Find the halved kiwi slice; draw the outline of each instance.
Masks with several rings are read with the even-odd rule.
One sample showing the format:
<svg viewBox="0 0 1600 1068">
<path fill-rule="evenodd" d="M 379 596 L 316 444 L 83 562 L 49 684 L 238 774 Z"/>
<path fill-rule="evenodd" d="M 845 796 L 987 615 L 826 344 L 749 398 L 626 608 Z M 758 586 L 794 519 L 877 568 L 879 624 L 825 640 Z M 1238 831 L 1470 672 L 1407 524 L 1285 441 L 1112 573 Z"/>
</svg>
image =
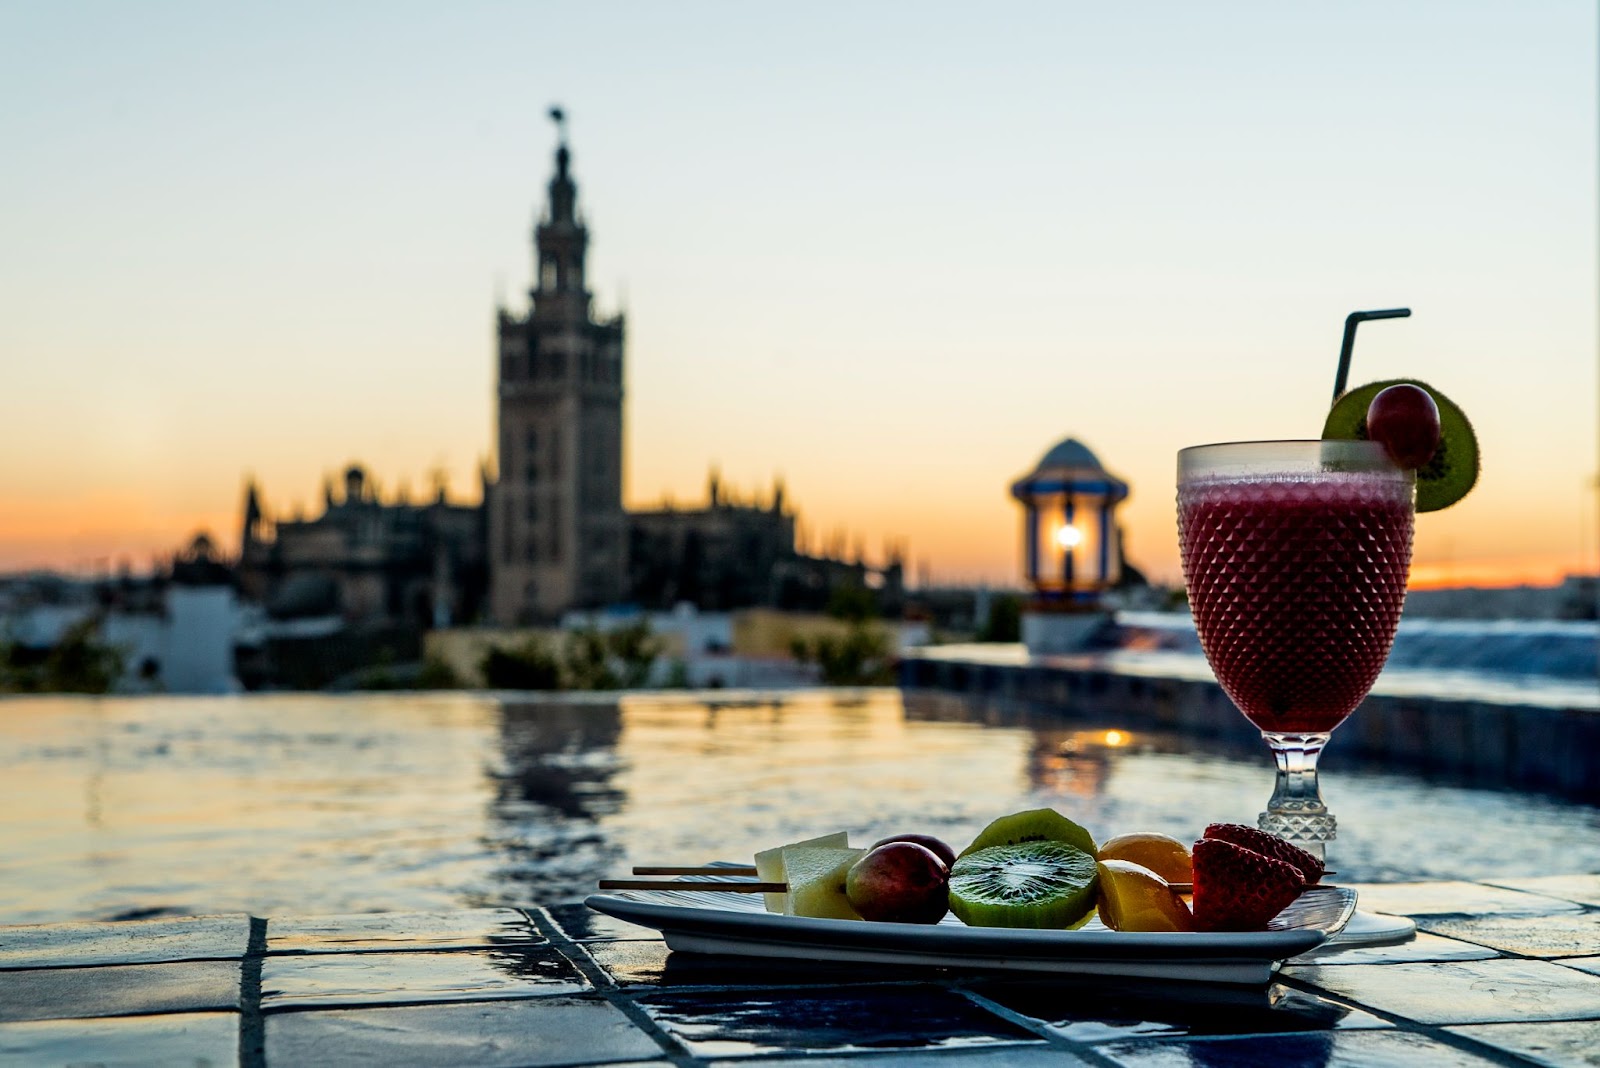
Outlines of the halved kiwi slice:
<svg viewBox="0 0 1600 1068">
<path fill-rule="evenodd" d="M 1341 395 L 1330 410 L 1321 435 L 1322 439 L 1367 440 L 1366 415 L 1373 398 L 1384 389 L 1397 384 L 1411 384 L 1426 390 L 1434 399 L 1440 413 L 1440 440 L 1432 458 L 1416 472 L 1416 511 L 1421 512 L 1439 510 L 1461 500 L 1473 487 L 1479 474 L 1479 452 L 1476 436 L 1469 421 L 1460 408 L 1432 386 L 1414 379 L 1395 379 L 1375 382 L 1354 388 Z"/>
<path fill-rule="evenodd" d="M 1093 855 L 1098 851 L 1090 832 L 1050 807 L 1020 812 L 999 818 L 988 825 L 959 856 L 965 856 L 982 849 L 1000 845 L 1013 845 L 1036 841 L 1052 841 L 1070 844 Z"/>
<path fill-rule="evenodd" d="M 1079 926 L 1093 910 L 1097 899 L 1098 875 L 1094 856 L 1072 845 L 1053 841 L 1035 841 L 1014 845 L 993 846 L 959 857 L 950 872 L 949 907 L 956 916 L 969 926 L 1041 929 L 1058 929 Z"/>
</svg>

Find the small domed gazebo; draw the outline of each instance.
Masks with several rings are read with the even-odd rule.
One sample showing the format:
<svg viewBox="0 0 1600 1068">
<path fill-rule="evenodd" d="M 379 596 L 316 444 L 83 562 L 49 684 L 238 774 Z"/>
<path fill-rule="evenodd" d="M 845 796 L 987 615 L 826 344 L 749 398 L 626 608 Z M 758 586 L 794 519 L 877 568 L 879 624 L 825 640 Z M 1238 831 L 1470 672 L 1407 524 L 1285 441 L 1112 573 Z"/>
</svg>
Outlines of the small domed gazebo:
<svg viewBox="0 0 1600 1068">
<path fill-rule="evenodd" d="M 1103 593 L 1120 579 L 1121 548 L 1113 511 L 1129 494 L 1129 485 L 1111 474 L 1088 447 L 1072 437 L 1055 444 L 1042 458 L 1034 470 L 1011 485 L 1011 493 L 1024 507 L 1024 572 L 1037 597 L 1034 610 L 1048 612 L 1094 611 Z"/>
</svg>

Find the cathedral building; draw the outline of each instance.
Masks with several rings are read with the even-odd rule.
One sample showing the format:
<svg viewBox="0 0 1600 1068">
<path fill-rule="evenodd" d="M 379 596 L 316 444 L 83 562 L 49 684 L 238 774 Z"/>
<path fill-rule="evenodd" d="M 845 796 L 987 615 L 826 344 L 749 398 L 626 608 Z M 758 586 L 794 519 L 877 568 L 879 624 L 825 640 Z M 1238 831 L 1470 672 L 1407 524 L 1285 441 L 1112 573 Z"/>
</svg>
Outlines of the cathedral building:
<svg viewBox="0 0 1600 1068">
<path fill-rule="evenodd" d="M 421 630 L 471 620 L 480 615 L 485 572 L 482 508 L 448 501 L 442 481 L 430 501 L 381 500 L 363 466 L 351 465 L 344 473 L 342 495 L 336 495 L 332 482 L 325 484 L 323 510 L 316 518 L 273 518 L 263 506 L 255 480 L 247 484 L 236 573 L 240 592 L 276 619 L 337 617 L 357 626 L 390 625 Z"/>
<path fill-rule="evenodd" d="M 497 480 L 486 489 L 489 622 L 503 626 L 556 621 L 566 613 L 626 603 L 661 610 L 686 601 L 718 612 L 756 605 L 816 609 L 825 607 L 833 590 L 842 585 L 874 585 L 885 608 L 900 603 L 903 567 L 899 550 L 879 569 L 838 552 L 809 557 L 796 551 L 796 515 L 786 504 L 781 483 L 767 501 L 739 500 L 711 477 L 706 505 L 685 509 L 668 505 L 627 513 L 623 505 L 623 387 L 625 325 L 623 317 L 597 318 L 585 271 L 589 232 L 580 211 L 561 111 L 551 110 L 561 132 L 543 216 L 534 230 L 534 283 L 526 316 L 498 308 Z"/>
<path fill-rule="evenodd" d="M 625 605 L 668 611 L 687 601 L 709 612 L 763 606 L 802 611 L 823 611 L 841 588 L 873 588 L 879 609 L 894 614 L 903 603 L 903 548 L 890 548 L 882 565 L 868 565 L 860 548 L 847 555 L 842 537 L 829 549 L 807 554 L 797 548 L 799 520 L 780 480 L 768 493 L 740 494 L 711 474 L 704 503 L 623 509 L 624 318 L 597 316 L 585 271 L 589 239 L 563 128 L 541 218 L 533 229 L 534 273 L 526 313 L 497 308 L 496 471 L 482 470 L 482 504 L 451 502 L 440 481 L 432 500 L 413 502 L 406 493 L 384 501 L 364 469 L 354 464 L 344 473 L 342 493 L 327 483 L 321 513 L 314 518 L 269 516 L 252 479 L 244 499 L 237 575 L 238 591 L 273 621 L 338 620 L 353 633 L 392 631 L 419 637 L 425 630 L 480 622 L 503 627 L 553 623 L 574 612 Z M 325 638 L 315 643 L 322 675 L 296 675 L 280 666 L 273 680 L 320 686 L 328 674 L 363 664 L 364 646 L 336 653 Z"/>
<path fill-rule="evenodd" d="M 488 494 L 489 616 L 498 625 L 551 621 L 570 610 L 596 608 L 625 601 L 628 594 L 628 528 L 622 500 L 624 317 L 597 318 L 584 270 L 589 232 L 577 208 L 577 190 L 563 128 L 545 214 L 534 229 L 535 269 L 528 313 L 520 316 L 498 308 L 497 478 Z"/>
</svg>

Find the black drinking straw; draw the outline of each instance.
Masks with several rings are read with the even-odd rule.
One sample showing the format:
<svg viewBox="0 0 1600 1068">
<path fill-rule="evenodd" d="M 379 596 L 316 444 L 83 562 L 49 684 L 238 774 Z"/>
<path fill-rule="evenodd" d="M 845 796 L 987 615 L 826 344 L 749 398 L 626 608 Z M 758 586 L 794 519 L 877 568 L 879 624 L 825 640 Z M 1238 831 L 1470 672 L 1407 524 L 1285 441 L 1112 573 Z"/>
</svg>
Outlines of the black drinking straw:
<svg viewBox="0 0 1600 1068">
<path fill-rule="evenodd" d="M 1411 312 L 1408 307 L 1382 310 L 1353 312 L 1346 317 L 1339 362 L 1332 399 L 1336 402 L 1346 390 L 1350 363 L 1357 326 L 1363 321 L 1410 317 Z"/>
</svg>

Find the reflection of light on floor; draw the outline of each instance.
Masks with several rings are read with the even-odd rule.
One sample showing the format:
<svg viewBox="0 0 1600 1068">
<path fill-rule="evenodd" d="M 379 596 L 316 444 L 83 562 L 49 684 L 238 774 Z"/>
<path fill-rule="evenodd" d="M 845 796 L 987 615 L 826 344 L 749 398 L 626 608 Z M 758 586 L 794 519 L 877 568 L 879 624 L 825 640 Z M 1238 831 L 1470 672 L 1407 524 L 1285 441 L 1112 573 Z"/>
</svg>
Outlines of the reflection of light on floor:
<svg viewBox="0 0 1600 1068">
<path fill-rule="evenodd" d="M 1098 749 L 1120 749 L 1130 747 L 1137 739 L 1133 732 L 1116 729 L 1104 730 L 1080 730 L 1068 732 L 1066 737 L 1058 742 L 1056 748 L 1061 754 L 1074 754 L 1088 752 Z M 1040 732 L 1056 735 L 1062 732 Z"/>
<path fill-rule="evenodd" d="M 1137 739 L 1133 732 L 1118 729 L 1054 731 L 1035 728 L 1037 741 L 1029 761 L 1030 784 L 1034 790 L 1091 799 L 1104 793 L 1113 762 L 1113 751 L 1129 751 Z"/>
</svg>

